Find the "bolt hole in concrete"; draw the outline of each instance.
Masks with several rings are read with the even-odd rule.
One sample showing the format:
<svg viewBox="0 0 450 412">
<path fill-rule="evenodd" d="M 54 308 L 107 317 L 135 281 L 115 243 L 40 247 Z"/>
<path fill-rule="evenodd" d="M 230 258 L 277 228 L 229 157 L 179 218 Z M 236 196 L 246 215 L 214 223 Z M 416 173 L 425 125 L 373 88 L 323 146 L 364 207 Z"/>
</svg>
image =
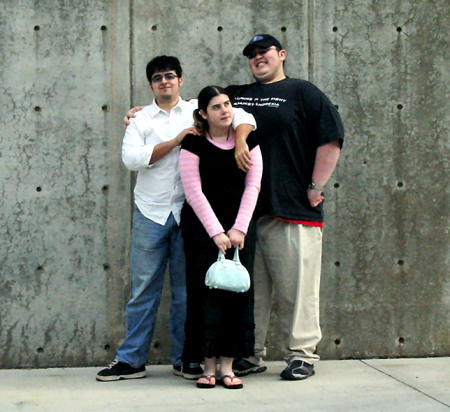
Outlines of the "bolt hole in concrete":
<svg viewBox="0 0 450 412">
<path fill-rule="evenodd" d="M 333 188 L 337 188 L 336 189 L 340 187 L 340 184 L 339 183 L 335 183 L 333 186 L 335 187 Z"/>
<path fill-rule="evenodd" d="M 399 264 L 400 266 L 404 265 L 404 261 L 402 260 L 398 260 L 397 264 L 398 262 L 398 266 Z"/>
<path fill-rule="evenodd" d="M 217 29 L 219 32 L 223 31 L 223 27 L 222 26 L 218 26 Z"/>
<path fill-rule="evenodd" d="M 338 261 L 337 261 L 334 263 L 336 267 L 339 267 L 340 266 L 340 262 Z"/>
<path fill-rule="evenodd" d="M 397 183 L 397 186 L 400 188 L 404 186 L 404 183 L 400 181 L 400 182 Z"/>
<path fill-rule="evenodd" d="M 107 112 L 108 110 L 108 105 L 102 105 L 102 111 Z"/>
<path fill-rule="evenodd" d="M 403 30 L 402 29 L 401 27 L 397 27 L 396 31 L 397 29 L 397 33 L 398 31 L 399 33 Z"/>
<path fill-rule="evenodd" d="M 152 31 L 156 31 L 157 29 L 157 25 L 153 25 L 151 28 Z"/>
<path fill-rule="evenodd" d="M 103 31 L 106 31 L 107 29 L 108 28 L 104 25 L 103 25 L 99 28 Z"/>
<path fill-rule="evenodd" d="M 39 187 L 36 187 L 36 191 L 39 192 L 43 191 L 42 190 L 41 186 L 37 186 Z"/>
<path fill-rule="evenodd" d="M 336 339 L 334 342 L 336 346 L 340 345 L 341 341 L 340 339 Z"/>
<path fill-rule="evenodd" d="M 34 109 L 35 112 L 40 112 L 41 111 L 41 107 L 37 106 L 35 106 Z"/>
<path fill-rule="evenodd" d="M 37 271 L 42 271 L 43 270 L 43 266 L 41 265 L 37 266 L 37 270 L 36 268 Z"/>
<path fill-rule="evenodd" d="M 41 347 L 37 348 L 37 350 L 38 353 L 43 353 L 44 351 L 45 350 Z"/>
<path fill-rule="evenodd" d="M 155 341 L 153 345 L 154 348 L 157 349 L 160 347 L 160 342 L 159 341 Z"/>
<path fill-rule="evenodd" d="M 286 32 L 287 30 L 288 29 L 284 26 L 282 27 L 281 28 L 281 32 Z"/>
<path fill-rule="evenodd" d="M 335 25 L 332 29 L 333 32 L 337 32 L 338 30 L 338 29 Z"/>
<path fill-rule="evenodd" d="M 109 188 L 109 186 L 108 185 L 104 185 L 102 188 L 103 193 L 104 192 L 108 190 Z"/>
<path fill-rule="evenodd" d="M 109 270 L 110 269 L 110 265 L 108 264 L 103 264 L 104 271 L 105 270 Z"/>
<path fill-rule="evenodd" d="M 362 163 L 363 165 L 367 165 L 368 161 L 367 160 L 363 160 Z"/>
<path fill-rule="evenodd" d="M 110 350 L 110 345 L 109 344 L 105 344 L 104 347 L 105 350 L 108 351 Z"/>
<path fill-rule="evenodd" d="M 404 344 L 405 343 L 405 339 L 403 337 L 399 337 L 398 341 L 400 344 Z"/>
<path fill-rule="evenodd" d="M 36 25 L 35 27 L 34 25 L 34 31 L 39 31 L 40 30 L 40 26 Z"/>
<path fill-rule="evenodd" d="M 402 104 L 398 104 L 397 107 L 398 110 L 402 110 L 403 109 L 403 105 Z"/>
</svg>

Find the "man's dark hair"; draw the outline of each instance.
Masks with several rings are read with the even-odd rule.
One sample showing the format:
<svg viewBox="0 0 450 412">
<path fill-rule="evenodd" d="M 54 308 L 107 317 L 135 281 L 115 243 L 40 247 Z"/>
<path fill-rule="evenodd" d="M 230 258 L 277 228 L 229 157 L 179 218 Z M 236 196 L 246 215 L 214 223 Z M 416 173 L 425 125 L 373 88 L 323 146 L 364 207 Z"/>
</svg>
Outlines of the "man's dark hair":
<svg viewBox="0 0 450 412">
<path fill-rule="evenodd" d="M 182 70 L 180 62 L 177 57 L 171 56 L 161 55 L 163 56 L 158 56 L 154 58 L 147 64 L 146 69 L 146 73 L 149 83 L 151 83 L 151 79 L 154 73 L 167 70 L 174 70 L 179 78 L 182 77 Z"/>
</svg>

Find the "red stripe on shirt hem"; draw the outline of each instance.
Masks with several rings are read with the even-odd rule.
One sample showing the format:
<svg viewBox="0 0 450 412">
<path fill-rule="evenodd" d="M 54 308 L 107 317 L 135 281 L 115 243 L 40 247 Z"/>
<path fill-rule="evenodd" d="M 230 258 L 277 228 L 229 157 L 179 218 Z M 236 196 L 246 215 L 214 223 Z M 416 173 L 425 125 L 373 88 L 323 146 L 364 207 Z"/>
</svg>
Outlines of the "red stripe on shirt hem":
<svg viewBox="0 0 450 412">
<path fill-rule="evenodd" d="M 281 220 L 284 221 L 297 224 L 303 224 L 303 225 L 319 227 L 323 228 L 324 224 L 323 222 L 313 221 L 296 220 L 283 218 L 278 216 L 273 216 L 273 217 Z"/>
</svg>

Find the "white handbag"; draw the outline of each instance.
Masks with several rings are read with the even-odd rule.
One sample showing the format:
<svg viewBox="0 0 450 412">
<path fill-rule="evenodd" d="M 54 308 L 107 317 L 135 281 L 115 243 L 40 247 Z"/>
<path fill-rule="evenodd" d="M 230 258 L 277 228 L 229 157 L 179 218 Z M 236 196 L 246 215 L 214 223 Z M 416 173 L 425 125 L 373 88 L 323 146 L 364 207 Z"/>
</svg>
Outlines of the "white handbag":
<svg viewBox="0 0 450 412">
<path fill-rule="evenodd" d="M 224 254 L 219 250 L 217 261 L 211 265 L 206 274 L 205 281 L 206 286 L 212 289 L 213 288 L 242 293 L 247 291 L 250 287 L 250 277 L 248 271 L 240 262 L 238 249 L 236 246 L 233 260 L 226 259 Z"/>
</svg>

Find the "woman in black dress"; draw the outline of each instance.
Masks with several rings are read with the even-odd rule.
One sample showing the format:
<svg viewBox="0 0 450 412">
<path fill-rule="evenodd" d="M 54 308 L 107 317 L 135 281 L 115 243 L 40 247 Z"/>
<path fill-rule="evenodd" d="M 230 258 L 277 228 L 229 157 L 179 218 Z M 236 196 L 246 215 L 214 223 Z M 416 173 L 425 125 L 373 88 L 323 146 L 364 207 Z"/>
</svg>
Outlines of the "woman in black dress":
<svg viewBox="0 0 450 412">
<path fill-rule="evenodd" d="M 202 136 L 189 135 L 185 137 L 180 154 L 179 167 L 187 201 L 182 209 L 181 224 L 184 238 L 186 262 L 187 302 L 186 338 L 183 358 L 195 362 L 205 361 L 204 375 L 198 379 L 197 386 L 201 388 L 213 388 L 216 383 L 216 361 L 220 363 L 218 378 L 221 384 L 230 389 L 243 388 L 242 381 L 232 373 L 232 362 L 234 358 L 245 358 L 253 355 L 254 345 L 253 286 L 246 294 L 206 288 L 204 281 L 209 266 L 217 260 L 218 250 L 227 253 L 227 257 L 233 254 L 233 247 L 241 248 L 240 259 L 251 275 L 254 251 L 254 225 L 251 219 L 258 196 L 262 171 L 261 151 L 251 133 L 247 140 L 253 164 L 248 174 L 238 169 L 234 157 L 234 132 L 231 126 L 232 110 L 230 99 L 222 88 L 215 86 L 207 86 L 198 95 L 198 108 L 194 113 L 196 124 L 203 132 Z"/>
</svg>

